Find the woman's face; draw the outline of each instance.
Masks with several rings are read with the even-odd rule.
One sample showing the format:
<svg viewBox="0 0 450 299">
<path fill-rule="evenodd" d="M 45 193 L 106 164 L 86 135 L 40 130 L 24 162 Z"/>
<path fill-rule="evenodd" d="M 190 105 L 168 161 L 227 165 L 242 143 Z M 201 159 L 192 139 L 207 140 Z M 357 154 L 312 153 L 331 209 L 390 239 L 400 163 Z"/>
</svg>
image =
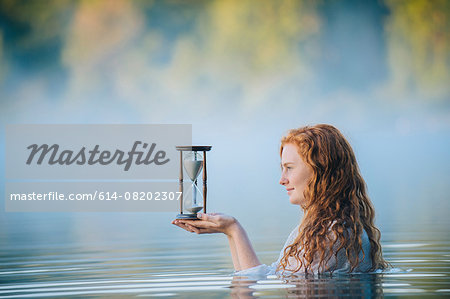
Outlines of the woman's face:
<svg viewBox="0 0 450 299">
<path fill-rule="evenodd" d="M 304 207 L 306 202 L 305 201 L 304 192 L 313 174 L 313 170 L 303 161 L 298 152 L 298 147 L 293 144 L 289 143 L 284 145 L 281 157 L 281 167 L 282 171 L 281 178 L 279 183 L 285 187 L 291 203 Z"/>
</svg>

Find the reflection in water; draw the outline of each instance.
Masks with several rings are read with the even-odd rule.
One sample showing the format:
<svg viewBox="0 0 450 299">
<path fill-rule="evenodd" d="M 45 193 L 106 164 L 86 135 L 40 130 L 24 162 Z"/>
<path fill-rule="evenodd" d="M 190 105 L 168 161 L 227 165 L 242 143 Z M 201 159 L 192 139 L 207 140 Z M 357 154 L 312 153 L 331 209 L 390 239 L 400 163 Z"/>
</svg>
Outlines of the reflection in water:
<svg viewBox="0 0 450 299">
<path fill-rule="evenodd" d="M 312 298 L 325 297 L 329 298 L 340 297 L 363 298 L 376 298 L 383 297 L 382 279 L 381 274 L 365 274 L 363 275 L 358 275 L 331 277 L 298 277 L 282 278 L 262 280 L 249 280 L 235 277 L 231 284 L 231 294 L 233 298 L 255 298 L 268 295 L 277 289 L 279 291 L 285 289 L 285 295 L 289 298 Z"/>
<path fill-rule="evenodd" d="M 295 288 L 291 288 L 287 290 L 289 297 L 313 298 L 320 297 L 340 297 L 363 298 L 377 298 L 383 296 L 383 292 L 380 274 L 367 274 L 365 275 L 356 275 L 345 278 L 338 277 L 322 278 L 316 278 L 318 279 L 310 278 L 289 280 L 289 284 L 295 284 Z"/>
<path fill-rule="evenodd" d="M 230 286 L 231 290 L 231 294 L 232 298 L 237 298 L 241 299 L 250 298 L 255 298 L 254 293 L 255 291 L 256 290 L 250 287 L 258 282 L 254 280 L 246 280 L 241 278 L 235 277 L 234 277 L 232 281 Z"/>
</svg>

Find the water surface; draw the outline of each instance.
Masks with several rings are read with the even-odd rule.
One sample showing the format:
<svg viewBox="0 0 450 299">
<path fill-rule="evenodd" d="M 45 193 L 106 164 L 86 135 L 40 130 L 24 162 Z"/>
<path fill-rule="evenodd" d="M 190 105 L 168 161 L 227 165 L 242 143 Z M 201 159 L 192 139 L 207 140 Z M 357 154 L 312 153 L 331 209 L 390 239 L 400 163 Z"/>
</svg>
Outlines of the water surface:
<svg viewBox="0 0 450 299">
<path fill-rule="evenodd" d="M 165 297 L 188 298 L 257 298 L 333 297 L 426 296 L 450 296 L 450 240 L 445 226 L 431 223 L 420 225 L 422 231 L 416 231 L 418 225 L 408 226 L 395 225 L 396 231 L 383 231 L 383 247 L 385 258 L 394 266 L 395 270 L 380 274 L 322 277 L 281 278 L 274 276 L 256 280 L 232 277 L 233 270 L 226 237 L 219 235 L 192 235 L 169 225 L 171 215 L 143 214 L 138 213 L 125 215 L 117 214 L 35 214 L 10 214 L 2 217 L 0 257 L 0 298 L 97 297 Z M 276 259 L 283 244 L 284 232 L 273 230 L 261 235 L 250 235 L 258 255 L 263 262 L 270 263 Z M 160 227 L 150 227 L 157 222 Z"/>
</svg>

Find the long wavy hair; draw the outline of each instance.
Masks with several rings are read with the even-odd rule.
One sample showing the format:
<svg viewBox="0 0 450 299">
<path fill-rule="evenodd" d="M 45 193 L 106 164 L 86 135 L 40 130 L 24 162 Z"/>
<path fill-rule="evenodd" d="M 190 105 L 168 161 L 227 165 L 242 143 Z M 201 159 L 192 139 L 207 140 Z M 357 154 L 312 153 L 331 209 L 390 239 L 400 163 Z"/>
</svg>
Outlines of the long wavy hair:
<svg viewBox="0 0 450 299">
<path fill-rule="evenodd" d="M 388 263 L 383 259 L 380 241 L 380 231 L 374 226 L 374 208 L 366 192 L 366 186 L 359 169 L 353 150 L 343 135 L 334 127 L 330 125 L 320 124 L 291 130 L 281 141 L 280 157 L 285 144 L 293 144 L 297 146 L 299 155 L 313 170 L 313 175 L 304 192 L 305 202 L 304 208 L 305 213 L 299 228 L 299 233 L 293 243 L 286 247 L 278 268 L 285 271 L 288 265 L 288 260 L 291 256 L 298 261 L 298 268 L 289 271 L 297 272 L 303 269 L 305 273 L 313 272 L 312 263 L 318 263 L 319 272 L 331 272 L 335 269 L 328 269 L 327 264 L 333 255 L 337 258 L 337 254 L 340 250 L 344 250 L 351 267 L 350 272 L 354 270 L 367 254 L 371 254 L 372 270 L 388 268 Z M 364 229 L 367 233 L 370 243 L 370 253 L 363 252 L 362 260 L 359 254 L 362 250 L 362 234 Z"/>
</svg>

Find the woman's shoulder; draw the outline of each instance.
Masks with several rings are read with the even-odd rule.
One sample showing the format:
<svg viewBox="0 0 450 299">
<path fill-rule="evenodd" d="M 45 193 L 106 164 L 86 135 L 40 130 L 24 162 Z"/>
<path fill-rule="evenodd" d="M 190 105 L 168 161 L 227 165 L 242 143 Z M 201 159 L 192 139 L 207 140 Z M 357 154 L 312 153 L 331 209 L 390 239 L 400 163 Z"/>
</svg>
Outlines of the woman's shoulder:
<svg viewBox="0 0 450 299">
<path fill-rule="evenodd" d="M 292 230 L 289 236 L 298 235 L 300 226 L 300 224 L 297 224 Z"/>
<path fill-rule="evenodd" d="M 285 243 L 285 247 L 291 244 L 297 237 L 299 233 L 300 225 L 301 224 L 297 224 L 293 230 L 290 233 Z"/>
<path fill-rule="evenodd" d="M 284 250 L 290 245 L 293 244 L 299 233 L 300 224 L 299 224 L 295 226 L 290 233 L 285 242 L 279 256 L 278 261 L 280 261 L 284 254 Z"/>
</svg>

